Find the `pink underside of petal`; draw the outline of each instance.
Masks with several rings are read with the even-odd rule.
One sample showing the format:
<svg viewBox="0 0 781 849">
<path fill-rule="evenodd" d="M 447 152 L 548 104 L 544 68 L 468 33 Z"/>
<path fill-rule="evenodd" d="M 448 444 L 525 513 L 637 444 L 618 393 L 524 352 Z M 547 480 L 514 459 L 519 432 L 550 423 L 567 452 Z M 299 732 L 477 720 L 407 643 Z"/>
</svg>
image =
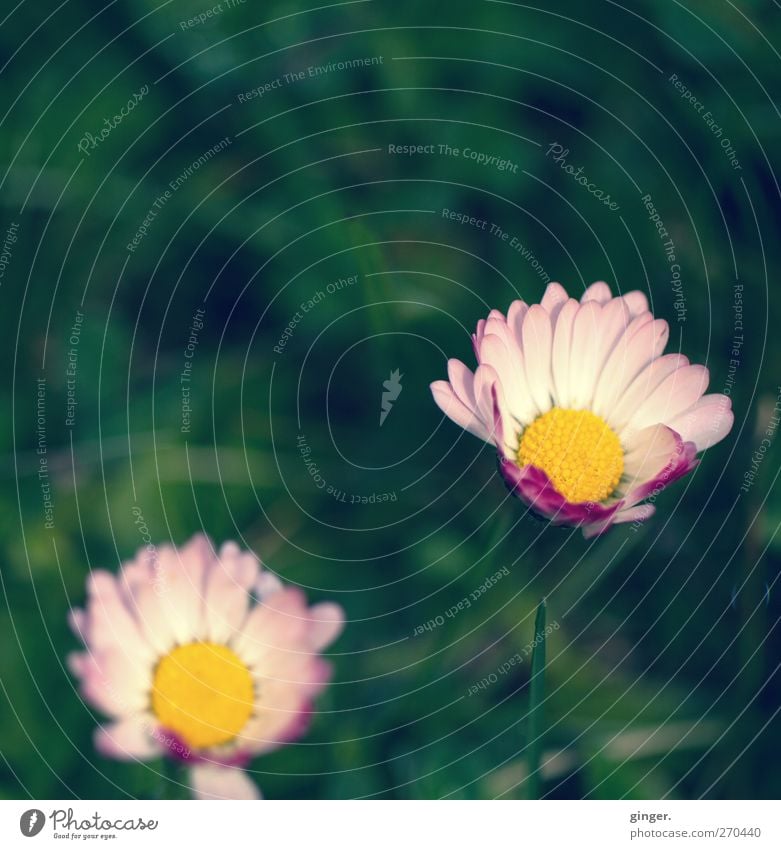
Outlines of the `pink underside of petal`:
<svg viewBox="0 0 781 849">
<path fill-rule="evenodd" d="M 679 449 L 662 470 L 649 480 L 628 491 L 624 497 L 625 505 L 630 507 L 659 492 L 693 470 L 698 465 L 697 450 L 695 443 L 679 441 Z"/>
<path fill-rule="evenodd" d="M 545 472 L 533 466 L 521 467 L 510 461 L 500 457 L 500 471 L 508 488 L 538 514 L 556 524 L 579 526 L 611 520 L 622 506 L 621 502 L 606 506 L 602 504 L 589 502 L 579 503 L 568 502 L 555 488 Z"/>
<path fill-rule="evenodd" d="M 621 511 L 616 515 L 615 524 L 639 521 L 644 521 L 654 515 L 656 509 L 654 505 L 650 504 L 641 504 Z"/>
<path fill-rule="evenodd" d="M 508 488 L 539 515 L 558 525 L 581 526 L 586 539 L 606 532 L 615 522 L 642 521 L 654 513 L 653 505 L 636 506 L 646 498 L 651 497 L 692 470 L 697 465 L 696 446 L 692 443 L 685 443 L 675 433 L 672 453 L 665 455 L 664 465 L 649 479 L 627 492 L 622 498 L 611 504 L 593 503 L 570 503 L 557 491 L 545 472 L 533 466 L 520 467 L 513 461 L 499 456 L 500 471 Z"/>
</svg>

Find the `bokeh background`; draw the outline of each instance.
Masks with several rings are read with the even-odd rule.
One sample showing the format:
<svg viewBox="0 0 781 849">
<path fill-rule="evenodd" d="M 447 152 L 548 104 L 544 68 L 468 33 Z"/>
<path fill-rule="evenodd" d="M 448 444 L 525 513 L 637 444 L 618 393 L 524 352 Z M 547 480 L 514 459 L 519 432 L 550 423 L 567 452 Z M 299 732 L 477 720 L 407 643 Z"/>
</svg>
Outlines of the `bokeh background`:
<svg viewBox="0 0 781 849">
<path fill-rule="evenodd" d="M 529 660 L 499 669 L 532 641 L 535 606 L 546 596 L 549 624 L 543 791 L 550 798 L 766 798 L 781 794 L 779 704 L 779 449 L 775 429 L 781 370 L 779 268 L 779 10 L 776 2 L 428 2 L 240 3 L 68 0 L 10 6 L 0 20 L 2 103 L 0 219 L 4 421 L 0 529 L 0 794 L 5 797 L 147 798 L 166 791 L 161 765 L 106 762 L 91 746 L 96 717 L 78 696 L 63 659 L 77 645 L 65 622 L 69 606 L 82 603 L 89 568 L 114 568 L 143 544 L 135 516 L 142 514 L 153 540 L 182 542 L 197 530 L 255 548 L 267 566 L 317 599 L 337 599 L 347 610 L 349 625 L 333 649 L 334 677 L 306 739 L 252 763 L 255 778 L 269 798 L 521 798 L 528 793 L 525 755 Z M 597 278 L 622 291 L 641 288 L 671 326 L 671 346 L 710 366 L 711 390 L 732 395 L 736 427 L 689 478 L 659 495 L 654 520 L 586 543 L 578 531 L 546 528 L 504 491 L 491 449 L 442 418 L 427 390 L 453 355 L 471 363 L 470 331 L 489 308 L 540 298 L 547 280 L 560 280 L 576 295 Z M 612 209 L 562 169 L 549 151 L 554 143 L 615 204 Z M 403 389 L 380 427 L 382 384 L 398 368 Z M 678 279 L 644 200 L 648 194 L 675 246 Z M 502 576 L 467 609 L 446 613 L 498 571 Z M 509 161 L 505 170 L 470 158 L 466 149 Z M 450 219 L 443 209 L 486 221 L 485 228 Z M 136 106 L 114 127 L 108 121 L 136 94 Z M 434 145 L 407 156 L 388 145 Z M 204 326 L 190 333 L 198 309 Z"/>
</svg>

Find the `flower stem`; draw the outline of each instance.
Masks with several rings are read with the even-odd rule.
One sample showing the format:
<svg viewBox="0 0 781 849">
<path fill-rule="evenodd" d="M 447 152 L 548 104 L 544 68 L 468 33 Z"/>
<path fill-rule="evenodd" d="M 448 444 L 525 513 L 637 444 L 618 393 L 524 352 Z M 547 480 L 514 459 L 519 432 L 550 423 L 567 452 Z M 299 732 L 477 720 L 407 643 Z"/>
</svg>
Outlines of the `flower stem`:
<svg viewBox="0 0 781 849">
<path fill-rule="evenodd" d="M 532 652 L 529 707 L 528 714 L 527 735 L 528 799 L 539 799 L 541 794 L 541 781 L 540 766 L 544 720 L 546 645 L 546 599 L 542 598 L 538 606 L 535 621 L 535 633 Z"/>
</svg>

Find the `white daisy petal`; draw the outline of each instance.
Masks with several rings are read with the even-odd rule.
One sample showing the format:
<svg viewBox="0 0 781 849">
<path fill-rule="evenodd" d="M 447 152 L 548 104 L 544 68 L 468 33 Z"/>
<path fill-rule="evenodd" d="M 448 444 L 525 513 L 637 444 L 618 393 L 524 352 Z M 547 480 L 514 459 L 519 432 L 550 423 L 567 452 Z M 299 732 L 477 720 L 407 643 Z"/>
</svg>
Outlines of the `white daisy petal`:
<svg viewBox="0 0 781 849">
<path fill-rule="evenodd" d="M 510 331 L 513 335 L 519 348 L 522 346 L 522 327 L 524 318 L 529 307 L 523 300 L 516 300 L 509 306 L 507 317 L 507 324 Z"/>
<path fill-rule="evenodd" d="M 481 345 L 481 361 L 483 365 L 490 365 L 495 371 L 502 387 L 509 412 L 521 423 L 530 423 L 536 415 L 536 408 L 532 400 L 523 368 L 522 356 L 516 345 L 510 351 L 506 343 L 494 334 L 486 334 Z"/>
<path fill-rule="evenodd" d="M 574 319 L 569 368 L 570 376 L 570 406 L 575 409 L 584 409 L 590 406 L 594 393 L 596 380 L 599 374 L 598 367 L 598 358 L 601 342 L 602 306 L 595 299 L 583 303 Z"/>
<path fill-rule="evenodd" d="M 232 800 L 256 800 L 262 798 L 260 791 L 244 770 L 238 768 L 221 766 L 214 764 L 204 763 L 191 767 L 190 776 L 191 788 L 196 799 L 203 800 L 225 799 Z"/>
<path fill-rule="evenodd" d="M 643 402 L 636 408 L 628 423 L 629 428 L 638 430 L 655 423 L 667 423 L 693 406 L 700 398 L 707 388 L 709 381 L 709 373 L 706 367 L 699 365 L 688 365 L 673 371 L 663 379 L 655 389 L 647 395 Z"/>
<path fill-rule="evenodd" d="M 486 442 L 491 442 L 491 438 L 488 430 L 482 419 L 478 418 L 477 414 L 465 406 L 457 397 L 450 384 L 446 381 L 435 381 L 430 387 L 435 401 L 444 414 L 456 424 Z"/>
<path fill-rule="evenodd" d="M 696 446 L 698 451 L 702 451 L 721 441 L 730 431 L 734 422 L 734 415 L 731 409 L 731 403 L 729 398 L 723 395 L 711 394 L 703 397 L 687 411 L 674 418 L 669 424 L 671 428 L 678 432 L 684 441 L 693 442 Z"/>
<path fill-rule="evenodd" d="M 161 615 L 166 619 L 177 642 L 184 643 L 203 638 L 206 630 L 206 621 L 204 616 L 205 584 L 206 572 L 216 560 L 215 553 L 209 541 L 202 535 L 197 535 L 179 550 L 167 545 L 159 548 L 157 559 L 157 580 L 155 588 Z"/>
<path fill-rule="evenodd" d="M 600 373 L 604 368 L 608 358 L 619 341 L 627 331 L 632 319 L 630 312 L 623 299 L 615 298 L 603 306 L 601 327 L 599 332 L 600 340 L 600 347 L 597 362 L 597 368 Z"/>
<path fill-rule="evenodd" d="M 647 397 L 652 393 L 667 376 L 677 369 L 689 365 L 689 361 L 685 356 L 678 354 L 668 354 L 655 359 L 644 368 L 629 386 L 615 405 L 611 413 L 611 422 L 618 433 L 622 432 L 630 418 Z"/>
<path fill-rule="evenodd" d="M 475 380 L 475 390 L 479 413 L 489 434 L 489 441 L 505 453 L 512 451 L 512 445 L 515 440 L 515 436 L 519 428 L 507 406 L 503 389 L 496 370 L 490 364 L 481 364 L 476 371 Z M 499 422 L 496 421 L 495 404 L 499 409 Z"/>
<path fill-rule="evenodd" d="M 552 388 L 551 363 L 552 329 L 548 313 L 540 305 L 532 305 L 525 316 L 522 330 L 524 366 L 530 393 L 539 413 L 547 412 L 551 408 Z"/>
<path fill-rule="evenodd" d="M 574 320 L 579 310 L 579 303 L 571 298 L 561 309 L 556 324 L 552 346 L 552 379 L 554 397 L 557 405 L 561 407 L 570 407 L 572 402 L 570 366 L 570 355 L 572 344 L 573 328 Z"/>
<path fill-rule="evenodd" d="M 493 433 L 494 411 L 494 403 L 492 391 L 492 386 L 499 379 L 496 370 L 489 364 L 480 364 L 475 373 L 475 395 L 478 414 L 489 433 Z"/>
<path fill-rule="evenodd" d="M 623 295 L 622 299 L 628 307 L 633 318 L 647 312 L 649 308 L 647 296 L 642 291 L 632 291 Z"/>
<path fill-rule="evenodd" d="M 132 600 L 127 598 L 122 591 L 120 582 L 111 574 L 103 570 L 93 570 L 88 579 L 88 587 L 90 598 L 88 612 L 89 624 L 88 629 L 95 649 L 110 649 L 116 645 L 122 646 L 128 652 L 147 661 L 153 656 L 153 650 L 145 636 L 134 609 Z M 82 617 L 82 625 L 87 617 Z"/>
<path fill-rule="evenodd" d="M 235 633 L 241 629 L 248 612 L 250 601 L 249 593 L 256 583 L 259 570 L 259 563 L 253 555 L 243 553 L 236 547 L 227 550 L 221 549 L 219 559 L 210 571 L 207 580 L 205 604 L 205 613 L 208 640 L 219 643 L 229 643 Z"/>
<path fill-rule="evenodd" d="M 609 285 L 603 281 L 597 281 L 589 286 L 581 297 L 581 303 L 585 304 L 592 301 L 602 304 L 606 303 L 612 299 L 612 294 Z"/>
<path fill-rule="evenodd" d="M 141 714 L 97 728 L 95 734 L 95 746 L 98 752 L 106 757 L 122 760 L 149 760 L 160 756 L 165 750 L 153 735 L 152 730 L 156 724 L 150 715 Z"/>
<path fill-rule="evenodd" d="M 548 312 L 551 318 L 551 323 L 554 328 L 559 314 L 564 305 L 569 299 L 566 291 L 560 283 L 556 282 L 551 282 L 547 286 L 540 305 Z"/>
<path fill-rule="evenodd" d="M 465 364 L 453 358 L 448 360 L 448 378 L 457 398 L 470 410 L 476 411 L 476 404 L 474 390 L 474 374 Z"/>
<path fill-rule="evenodd" d="M 675 433 L 669 428 L 661 424 L 658 424 L 645 428 L 633 434 L 627 448 L 624 460 L 624 475 L 626 479 L 626 484 L 622 484 L 622 489 L 626 491 L 651 479 L 662 471 L 676 453 L 678 449 L 679 443 Z"/>
<path fill-rule="evenodd" d="M 644 314 L 633 320 L 612 351 L 598 380 L 594 398 L 594 411 L 611 423 L 610 415 L 620 397 L 645 366 L 662 353 L 669 335 L 669 328 L 665 320 L 653 320 L 651 316 Z"/>
</svg>

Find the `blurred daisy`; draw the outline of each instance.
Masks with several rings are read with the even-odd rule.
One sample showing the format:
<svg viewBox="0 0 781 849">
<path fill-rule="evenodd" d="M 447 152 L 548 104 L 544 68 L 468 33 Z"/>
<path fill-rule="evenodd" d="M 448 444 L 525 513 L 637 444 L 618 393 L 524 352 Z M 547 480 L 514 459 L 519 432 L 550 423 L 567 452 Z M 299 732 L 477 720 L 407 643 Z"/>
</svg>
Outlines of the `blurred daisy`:
<svg viewBox="0 0 781 849">
<path fill-rule="evenodd" d="M 734 419 L 729 398 L 719 394 L 705 395 L 710 373 L 678 353 L 663 354 L 670 331 L 665 321 L 652 318 L 645 295 L 638 291 L 614 298 L 606 282 L 591 284 L 578 303 L 557 283 L 550 283 L 540 304 L 530 305 L 520 300 L 512 303 L 506 316 L 494 309 L 479 324 L 472 338 L 478 366 L 474 373 L 456 359 L 448 360 L 448 380 L 430 384 L 436 403 L 456 424 L 497 447 L 501 472 L 508 487 L 537 513 L 557 524 L 581 526 L 587 538 L 603 532 L 614 523 L 645 520 L 654 513 L 654 505 L 641 503 L 695 467 L 697 454 L 727 436 Z"/>
<path fill-rule="evenodd" d="M 345 621 L 340 606 L 328 602 L 309 607 L 301 590 L 283 586 L 275 576 L 263 570 L 255 555 L 228 541 L 216 554 L 209 539 L 198 535 L 181 548 L 149 546 L 122 567 L 118 576 L 97 569 L 89 575 L 87 609 L 71 611 L 70 624 L 87 649 L 68 658 L 71 671 L 79 678 L 84 699 L 112 720 L 96 731 L 95 746 L 102 755 L 119 759 L 145 760 L 167 755 L 189 765 L 189 783 L 197 798 L 259 798 L 259 792 L 243 769 L 251 758 L 298 738 L 305 731 L 313 700 L 329 679 L 330 667 L 318 653 L 339 635 Z"/>
</svg>

